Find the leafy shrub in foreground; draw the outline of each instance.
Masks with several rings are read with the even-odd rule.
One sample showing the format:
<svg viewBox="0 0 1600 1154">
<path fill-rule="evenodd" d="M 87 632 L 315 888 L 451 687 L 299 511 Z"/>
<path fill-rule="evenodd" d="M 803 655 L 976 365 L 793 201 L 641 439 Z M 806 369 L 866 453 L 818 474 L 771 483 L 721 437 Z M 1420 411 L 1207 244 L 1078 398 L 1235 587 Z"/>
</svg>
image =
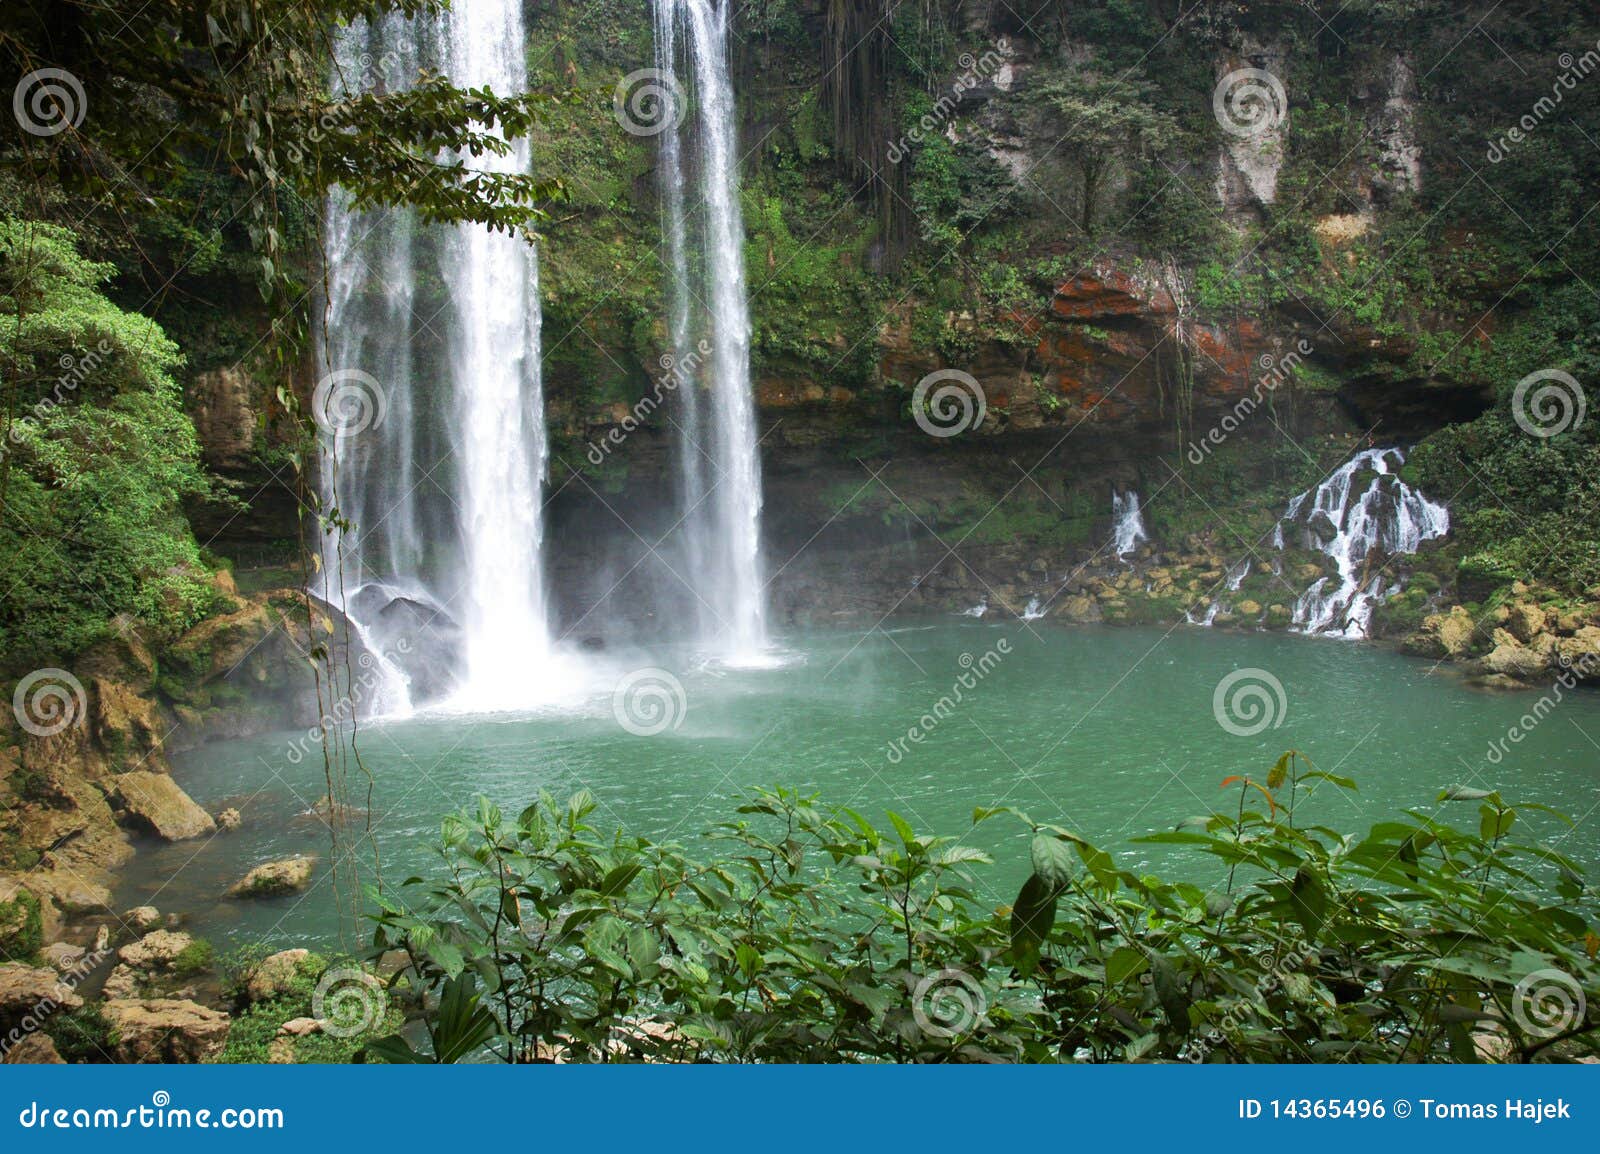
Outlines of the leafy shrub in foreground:
<svg viewBox="0 0 1600 1154">
<path fill-rule="evenodd" d="M 623 835 L 601 838 L 587 822 L 596 802 L 584 792 L 561 804 L 546 794 L 512 822 L 488 802 L 444 824 L 441 879 L 411 879 L 399 894 L 379 894 L 377 949 L 404 946 L 417 965 L 433 1055 L 392 1036 L 369 1048 L 369 1057 L 409 1061 L 456 1060 L 472 1051 L 511 1061 L 1496 1061 L 1559 1060 L 1600 1051 L 1594 1002 L 1600 983 L 1595 893 L 1566 856 L 1509 839 L 1521 810 L 1493 793 L 1457 787 L 1439 799 L 1479 806 L 1479 830 L 1461 831 L 1416 811 L 1357 836 L 1295 823 L 1295 800 L 1318 788 L 1356 788 L 1288 753 L 1262 781 L 1236 777 L 1238 806 L 1144 841 L 1191 846 L 1227 868 L 1208 885 L 1137 876 L 1076 834 L 1009 809 L 976 810 L 974 823 L 1006 818 L 1031 830 L 1031 873 L 1011 906 L 994 910 L 973 892 L 989 856 L 955 838 L 920 835 L 894 813 L 882 832 L 857 813 L 782 789 L 760 792 L 709 835 L 722 852 L 701 863 L 674 846 Z"/>
</svg>

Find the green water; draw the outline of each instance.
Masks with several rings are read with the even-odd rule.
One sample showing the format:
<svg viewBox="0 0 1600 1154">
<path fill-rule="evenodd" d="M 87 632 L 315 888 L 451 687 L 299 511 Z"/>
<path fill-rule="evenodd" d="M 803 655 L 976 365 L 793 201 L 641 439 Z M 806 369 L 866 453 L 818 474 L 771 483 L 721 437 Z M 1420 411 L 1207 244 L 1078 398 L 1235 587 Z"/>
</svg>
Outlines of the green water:
<svg viewBox="0 0 1600 1154">
<path fill-rule="evenodd" d="M 1475 809 L 1434 803 L 1441 787 L 1458 782 L 1501 789 L 1509 799 L 1545 801 L 1580 820 L 1575 830 L 1531 816 L 1523 830 L 1592 865 L 1600 864 L 1600 840 L 1592 814 L 1600 800 L 1600 695 L 1572 693 L 1494 765 L 1488 752 L 1541 696 L 1472 690 L 1443 668 L 1366 645 L 1269 634 L 1074 628 L 1010 623 L 916 624 L 871 632 L 809 632 L 780 639 L 789 659 L 775 669 L 735 670 L 707 667 L 687 651 L 604 655 L 563 707 L 522 715 L 428 717 L 374 725 L 361 732 L 363 758 L 374 779 L 370 818 L 388 882 L 432 867 L 428 847 L 442 815 L 486 795 L 514 812 L 545 787 L 561 795 L 585 787 L 600 800 L 599 823 L 690 842 L 709 824 L 727 818 L 740 791 L 769 782 L 804 787 L 877 818 L 892 808 L 921 829 L 958 835 L 968 831 L 973 805 L 1009 804 L 1076 830 L 1116 853 L 1123 865 L 1208 877 L 1211 865 L 1187 851 L 1129 844 L 1131 839 L 1235 802 L 1218 784 L 1233 773 L 1263 774 L 1282 750 L 1297 747 L 1319 767 L 1359 780 L 1356 796 L 1325 787 L 1305 803 L 1307 818 L 1354 831 L 1411 806 L 1438 811 L 1474 827 Z M 207 841 L 148 847 L 127 873 L 119 900 L 184 913 L 195 930 L 224 945 L 257 940 L 327 946 L 339 940 L 341 924 L 326 827 L 305 812 L 327 791 L 317 745 L 299 731 L 213 745 L 178 759 L 175 777 L 206 808 L 240 807 L 244 828 Z M 663 666 L 681 680 L 686 704 L 679 726 L 651 737 L 627 732 L 614 715 L 612 689 L 624 674 L 643 665 Z M 1217 683 L 1241 668 L 1266 671 L 1283 686 L 1284 709 L 1267 702 L 1279 726 L 1238 737 L 1219 724 L 1213 708 Z M 300 852 L 319 854 L 318 883 L 308 894 L 261 902 L 227 901 L 218 896 L 252 864 Z M 973 835 L 999 859 L 987 888 L 998 903 L 1023 872 L 1027 846 L 1015 825 L 996 820 Z M 972 687 L 914 743 L 906 735 L 964 675 Z M 359 940 L 344 917 L 344 941 Z M 359 863 L 370 879 L 370 848 Z"/>
</svg>

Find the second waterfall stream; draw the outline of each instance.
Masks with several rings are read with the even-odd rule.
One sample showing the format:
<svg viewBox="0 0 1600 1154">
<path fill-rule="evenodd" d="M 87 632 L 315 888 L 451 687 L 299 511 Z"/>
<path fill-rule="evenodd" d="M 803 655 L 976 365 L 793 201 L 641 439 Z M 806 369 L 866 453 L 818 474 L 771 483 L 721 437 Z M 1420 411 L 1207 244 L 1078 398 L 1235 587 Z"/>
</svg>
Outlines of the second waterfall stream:
<svg viewBox="0 0 1600 1154">
<path fill-rule="evenodd" d="M 684 573 L 698 608 L 700 642 L 716 656 L 736 664 L 760 661 L 768 643 L 760 536 L 762 497 L 757 420 L 750 367 L 751 325 L 744 261 L 745 235 L 740 210 L 740 155 L 730 59 L 730 0 L 654 0 L 657 65 L 670 108 L 659 147 L 666 256 L 669 331 L 676 374 L 682 383 L 679 466 Z"/>
</svg>

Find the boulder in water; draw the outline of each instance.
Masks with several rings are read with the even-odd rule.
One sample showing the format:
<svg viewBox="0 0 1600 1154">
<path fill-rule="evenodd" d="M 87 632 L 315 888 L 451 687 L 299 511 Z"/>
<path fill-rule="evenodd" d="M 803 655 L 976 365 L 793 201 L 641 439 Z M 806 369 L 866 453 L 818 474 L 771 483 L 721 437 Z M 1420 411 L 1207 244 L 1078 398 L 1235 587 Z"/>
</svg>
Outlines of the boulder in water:
<svg viewBox="0 0 1600 1154">
<path fill-rule="evenodd" d="M 273 897 L 297 892 L 309 886 L 315 862 L 315 857 L 302 856 L 265 863 L 254 867 L 237 883 L 228 890 L 228 896 L 236 898 L 258 898 Z"/>
<path fill-rule="evenodd" d="M 216 832 L 216 826 L 211 816 L 199 807 L 167 774 L 137 770 L 118 775 L 114 780 L 115 791 L 123 813 L 136 824 L 145 827 L 167 841 L 185 840 Z"/>
</svg>

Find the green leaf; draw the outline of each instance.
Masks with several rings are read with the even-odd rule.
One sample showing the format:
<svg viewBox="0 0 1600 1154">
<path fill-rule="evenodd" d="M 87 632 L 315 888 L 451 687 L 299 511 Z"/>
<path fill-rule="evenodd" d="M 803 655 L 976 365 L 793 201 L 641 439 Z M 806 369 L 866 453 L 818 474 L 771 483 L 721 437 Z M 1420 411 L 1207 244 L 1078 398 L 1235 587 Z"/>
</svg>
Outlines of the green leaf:
<svg viewBox="0 0 1600 1154">
<path fill-rule="evenodd" d="M 599 887 L 599 893 L 606 898 L 617 897 L 623 893 L 643 869 L 639 863 L 628 863 L 615 867 L 606 874 Z"/>
<path fill-rule="evenodd" d="M 1119 985 L 1131 978 L 1143 973 L 1148 969 L 1150 964 L 1148 956 L 1142 951 L 1128 946 L 1120 946 L 1105 961 L 1106 980 L 1109 985 Z"/>
<path fill-rule="evenodd" d="M 1328 892 L 1320 875 L 1308 867 L 1303 866 L 1296 872 L 1291 888 L 1291 916 L 1305 931 L 1309 940 L 1315 942 L 1319 937 L 1326 919 L 1328 904 Z"/>
<path fill-rule="evenodd" d="M 1496 839 L 1499 822 L 1499 811 L 1492 806 L 1485 804 L 1480 807 L 1480 839 L 1486 842 L 1490 842 Z"/>
<path fill-rule="evenodd" d="M 1437 800 L 1442 801 L 1479 801 L 1498 798 L 1493 792 L 1462 785 L 1452 785 L 1441 792 Z"/>
<path fill-rule="evenodd" d="M 1027 879 L 1013 904 L 1010 925 L 1014 964 L 1026 973 L 1036 965 L 1041 947 L 1048 937 L 1054 924 L 1059 890 L 1036 874 Z"/>
<path fill-rule="evenodd" d="M 1074 866 L 1072 850 L 1070 844 L 1052 835 L 1040 834 L 1033 839 L 1031 853 L 1033 872 L 1053 888 L 1059 890 L 1070 883 Z"/>
</svg>

